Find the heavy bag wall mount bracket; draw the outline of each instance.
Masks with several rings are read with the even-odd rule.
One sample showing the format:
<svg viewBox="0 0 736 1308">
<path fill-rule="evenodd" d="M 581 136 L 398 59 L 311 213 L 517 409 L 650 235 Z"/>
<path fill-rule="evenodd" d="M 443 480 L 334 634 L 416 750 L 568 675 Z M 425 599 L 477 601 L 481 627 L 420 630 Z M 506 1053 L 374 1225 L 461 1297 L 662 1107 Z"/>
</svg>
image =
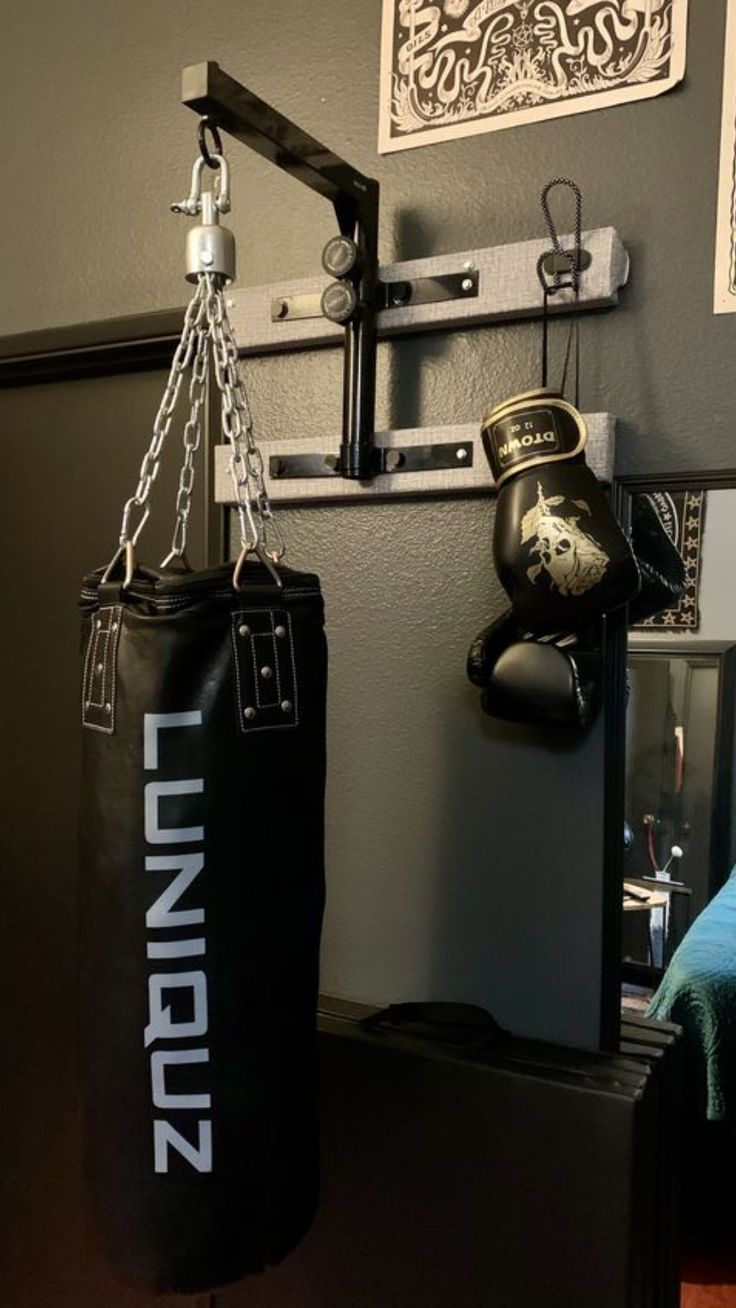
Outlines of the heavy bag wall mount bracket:
<svg viewBox="0 0 736 1308">
<path fill-rule="evenodd" d="M 536 262 L 549 249 L 546 238 L 378 266 L 380 187 L 211 62 L 185 68 L 182 79 L 183 104 L 332 202 L 340 232 L 324 247 L 322 276 L 227 291 L 227 307 L 240 354 L 268 354 L 344 343 L 342 436 L 333 443 L 325 437 L 266 440 L 266 474 L 272 499 L 281 501 L 336 500 L 396 494 L 429 494 L 493 490 L 483 461 L 476 456 L 477 433 L 470 425 L 377 434 L 374 430 L 377 340 L 436 329 L 451 330 L 539 316 L 542 312 Z M 0 387 L 161 366 L 168 361 L 181 329 L 182 309 L 10 337 L 0 341 Z M 576 296 L 562 286 L 548 307 L 556 315 L 615 305 L 628 277 L 629 257 L 614 228 L 584 231 L 579 267 L 585 271 Z M 597 471 L 602 480 L 609 480 L 615 419 L 610 415 L 594 415 L 593 444 L 599 434 L 611 443 Z M 220 473 L 225 450 L 215 449 L 215 501 L 233 502 Z M 547 275 L 566 272 L 553 253 L 544 265 Z M 564 250 L 573 238 L 562 236 Z"/>
<path fill-rule="evenodd" d="M 184 69 L 181 102 L 333 203 L 340 233 L 326 244 L 322 259 L 324 271 L 333 279 L 326 286 L 292 283 L 254 302 L 254 293 L 234 292 L 228 302 L 239 350 L 327 343 L 343 330 L 345 351 L 342 436 L 338 454 L 323 450 L 269 450 L 269 478 L 273 485 L 293 480 L 300 484 L 300 498 L 322 497 L 324 491 L 313 483 L 330 478 L 359 484 L 363 494 L 381 474 L 400 475 L 442 472 L 450 482 L 474 464 L 474 445 L 465 439 L 440 439 L 427 431 L 424 442 L 378 442 L 374 433 L 378 315 L 394 316 L 394 327 L 441 326 L 458 317 L 470 324 L 476 315 L 487 322 L 490 307 L 481 294 L 480 252 L 452 268 L 395 266 L 379 278 L 378 245 L 380 190 L 378 182 L 362 174 L 224 72 L 212 60 Z M 613 303 L 628 274 L 628 259 L 615 233 L 608 231 L 609 263 L 612 274 L 606 294 L 592 304 Z M 567 265 L 548 251 L 544 270 L 558 282 Z M 503 310 L 504 281 L 490 273 L 491 295 L 500 296 L 496 309 Z M 562 289 L 554 308 L 579 308 L 580 295 L 566 297 Z M 587 242 L 580 261 L 581 270 L 590 268 L 594 255 Z M 238 330 L 240 320 L 256 328 L 249 342 Z M 538 286 L 532 289 L 530 308 L 539 299 Z M 258 324 L 267 327 L 266 339 L 258 336 Z M 542 242 L 531 270 L 546 250 Z M 514 308 L 508 305 L 505 316 L 514 316 Z M 528 259 L 530 243 L 522 243 Z"/>
<path fill-rule="evenodd" d="M 335 279 L 322 297 L 323 312 L 344 327 L 345 351 L 342 441 L 339 456 L 341 476 L 358 480 L 371 478 L 376 376 L 376 328 L 378 268 L 378 230 L 380 191 L 377 181 L 363 175 L 224 72 L 217 63 L 210 61 L 184 69 L 182 81 L 182 102 L 186 105 L 333 203 L 340 234 L 326 246 L 324 259 Z"/>
</svg>

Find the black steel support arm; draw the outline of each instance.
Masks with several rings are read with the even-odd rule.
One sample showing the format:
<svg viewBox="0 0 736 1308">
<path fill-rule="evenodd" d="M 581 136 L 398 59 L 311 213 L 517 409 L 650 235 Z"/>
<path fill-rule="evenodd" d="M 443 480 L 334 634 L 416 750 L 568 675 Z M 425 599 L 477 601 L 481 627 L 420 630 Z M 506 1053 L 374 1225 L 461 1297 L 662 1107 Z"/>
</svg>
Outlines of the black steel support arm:
<svg viewBox="0 0 736 1308">
<path fill-rule="evenodd" d="M 341 475 L 351 479 L 368 479 L 372 475 L 375 414 L 376 348 L 376 292 L 378 277 L 378 225 L 380 184 L 359 172 L 228 75 L 213 61 L 185 68 L 182 80 L 182 102 L 197 113 L 211 117 L 217 126 L 332 202 L 341 233 L 355 240 L 361 252 L 355 281 L 359 304 L 355 315 L 345 326 L 345 381 L 343 407 L 343 432 L 340 460 Z"/>
</svg>

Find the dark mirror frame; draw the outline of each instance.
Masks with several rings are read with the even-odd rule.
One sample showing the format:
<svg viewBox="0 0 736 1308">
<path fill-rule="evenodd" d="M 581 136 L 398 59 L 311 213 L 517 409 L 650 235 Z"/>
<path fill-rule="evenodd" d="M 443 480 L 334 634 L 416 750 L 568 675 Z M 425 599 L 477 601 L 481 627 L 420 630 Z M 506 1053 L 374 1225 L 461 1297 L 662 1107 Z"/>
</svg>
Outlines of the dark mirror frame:
<svg viewBox="0 0 736 1308">
<path fill-rule="evenodd" d="M 605 795 L 604 828 L 602 973 L 601 984 L 601 1043 L 603 1048 L 617 1049 L 619 1044 L 621 1015 L 622 949 L 624 857 L 623 836 L 625 814 L 626 740 L 626 674 L 628 654 L 628 630 L 625 617 L 614 614 L 608 619 L 609 637 L 606 646 L 606 692 L 605 715 L 606 751 L 604 774 Z M 631 496 L 636 493 L 662 491 L 736 489 L 736 468 L 715 470 L 694 470 L 629 475 L 616 478 L 612 491 L 613 507 L 624 529 L 628 531 L 631 514 Z M 728 706 L 719 704 L 719 715 Z M 693 640 L 693 653 L 698 648 Z"/>
</svg>

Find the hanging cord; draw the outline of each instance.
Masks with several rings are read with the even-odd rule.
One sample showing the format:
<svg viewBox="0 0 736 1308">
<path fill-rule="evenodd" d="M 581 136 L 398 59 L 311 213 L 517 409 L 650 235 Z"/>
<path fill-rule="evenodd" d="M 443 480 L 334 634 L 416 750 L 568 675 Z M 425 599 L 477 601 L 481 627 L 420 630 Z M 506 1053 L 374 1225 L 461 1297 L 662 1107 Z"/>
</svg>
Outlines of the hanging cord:
<svg viewBox="0 0 736 1308">
<path fill-rule="evenodd" d="M 285 544 L 274 518 L 265 483 L 265 463 L 255 440 L 250 406 L 240 372 L 238 351 L 223 291 L 229 279 L 223 272 L 196 270 L 196 289 L 186 310 L 182 334 L 176 349 L 164 393 L 153 426 L 153 437 L 141 465 L 137 489 L 124 505 L 118 549 L 103 578 L 107 581 L 121 557 L 125 560 L 124 587 L 129 585 L 135 572 L 135 550 L 142 531 L 150 515 L 150 497 L 185 375 L 191 369 L 189 388 L 189 416 L 183 431 L 184 457 L 179 480 L 171 549 L 161 567 L 171 566 L 179 561 L 186 567 L 187 532 L 195 480 L 195 459 L 202 440 L 202 415 L 205 402 L 209 361 L 211 355 L 216 383 L 220 392 L 222 433 L 230 446 L 229 466 L 240 530 L 241 551 L 234 570 L 233 585 L 238 589 L 243 566 L 252 553 L 268 568 L 277 584 L 282 584 L 274 565 L 284 556 Z M 200 123 L 200 156 L 194 164 L 189 198 L 171 209 L 194 216 L 208 209 L 201 232 L 218 231 L 219 214 L 229 210 L 229 172 L 223 155 L 209 156 Z M 216 165 L 220 169 L 214 195 L 201 193 L 202 169 Z M 217 129 L 204 120 L 219 148 Z M 234 275 L 234 253 L 230 276 Z"/>
<path fill-rule="evenodd" d="M 582 270 L 582 197 L 580 189 L 573 180 L 565 178 L 554 178 L 541 191 L 541 205 L 551 242 L 551 248 L 541 254 L 537 262 L 537 273 L 543 292 L 542 351 L 542 386 L 547 387 L 549 372 L 549 298 L 565 289 L 572 289 L 574 296 L 574 315 L 568 333 L 561 380 L 559 390 L 563 395 L 566 388 L 571 357 L 574 357 L 574 404 L 579 408 L 580 396 L 580 340 L 577 310 L 579 303 L 580 281 Z M 575 202 L 574 227 L 574 247 L 572 251 L 564 250 L 550 208 L 549 194 L 556 186 L 564 186 L 572 190 Z M 545 263 L 550 257 L 554 261 L 549 282 Z M 567 279 L 563 281 L 563 268 L 563 264 Z"/>
</svg>

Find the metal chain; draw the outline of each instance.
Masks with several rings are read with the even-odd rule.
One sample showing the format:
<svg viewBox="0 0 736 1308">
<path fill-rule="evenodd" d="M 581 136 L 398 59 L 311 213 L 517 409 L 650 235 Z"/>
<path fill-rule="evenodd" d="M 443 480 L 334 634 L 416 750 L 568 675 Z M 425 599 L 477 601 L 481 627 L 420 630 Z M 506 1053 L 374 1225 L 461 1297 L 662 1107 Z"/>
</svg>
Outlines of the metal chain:
<svg viewBox="0 0 736 1308">
<path fill-rule="evenodd" d="M 202 411 L 206 396 L 208 353 L 210 338 L 209 324 L 206 319 L 206 308 L 203 304 L 204 321 L 198 326 L 189 389 L 190 414 L 184 428 L 183 437 L 185 456 L 181 470 L 175 510 L 176 520 L 170 553 L 161 566 L 165 566 L 175 558 L 184 556 L 186 548 L 188 524 L 195 479 L 195 457 L 201 445 L 202 431 Z"/>
<path fill-rule="evenodd" d="M 239 520 L 242 550 L 249 552 L 262 550 L 272 562 L 279 562 L 285 551 L 285 543 L 274 518 L 265 484 L 265 469 L 262 455 L 255 442 L 251 410 L 240 373 L 238 351 L 227 311 L 220 277 L 206 273 L 203 278 L 207 285 L 206 308 L 212 344 L 216 379 L 221 395 L 222 430 L 231 447 L 229 465 Z"/>
<path fill-rule="evenodd" d="M 572 179 L 559 177 L 551 180 L 543 189 L 540 197 L 542 210 L 552 245 L 552 249 L 543 253 L 538 260 L 537 270 L 543 289 L 550 290 L 544 274 L 544 261 L 552 254 L 564 260 L 569 266 L 572 287 L 577 295 L 579 290 L 581 245 L 582 241 L 582 196 L 580 188 Z M 558 232 L 551 213 L 549 194 L 556 186 L 565 186 L 573 192 L 575 203 L 574 234 L 574 252 L 566 251 L 562 248 Z M 553 274 L 553 284 L 555 288 L 560 288 L 561 271 L 558 267 Z"/>
<path fill-rule="evenodd" d="M 235 574 L 236 585 L 245 556 L 253 552 L 269 565 L 281 560 L 286 547 L 274 518 L 265 484 L 264 460 L 255 442 L 251 410 L 240 373 L 238 352 L 223 293 L 224 279 L 218 274 L 202 273 L 186 311 L 182 334 L 175 352 L 164 393 L 153 426 L 153 437 L 141 465 L 137 489 L 124 505 L 118 551 L 104 575 L 108 578 L 122 552 L 126 555 L 126 586 L 130 581 L 134 564 L 134 548 L 150 513 L 150 495 L 159 470 L 164 443 L 170 429 L 185 373 L 191 367 L 189 390 L 189 416 L 183 431 L 184 455 L 176 502 L 176 518 L 171 550 L 161 566 L 184 556 L 195 476 L 195 459 L 201 443 L 209 357 L 211 348 L 217 385 L 220 392 L 222 431 L 230 446 L 229 469 L 233 484 L 240 528 L 241 554 Z M 137 521 L 132 525 L 133 510 L 140 509 Z"/>
<path fill-rule="evenodd" d="M 537 272 L 543 291 L 542 366 L 542 386 L 547 387 L 549 366 L 548 344 L 549 340 L 549 298 L 561 290 L 571 288 L 577 305 L 580 291 L 582 236 L 582 195 L 579 186 L 569 178 L 558 177 L 551 180 L 543 189 L 540 197 L 542 210 L 553 248 L 542 253 L 537 262 Z M 549 197 L 552 190 L 559 186 L 564 186 L 573 192 L 575 204 L 574 229 L 574 247 L 572 251 L 564 250 L 551 211 Z M 565 394 L 569 366 L 574 344 L 574 403 L 578 408 L 580 397 L 580 347 L 579 324 L 577 315 L 573 314 L 568 334 L 561 381 L 559 387 L 560 393 Z M 545 264 L 550 255 L 555 257 L 551 284 L 547 279 Z M 569 271 L 569 281 L 563 282 L 560 261 L 565 263 Z"/>
<path fill-rule="evenodd" d="M 201 324 L 205 320 L 206 310 L 203 287 L 199 285 L 187 308 L 181 337 L 176 349 L 164 393 L 153 426 L 153 437 L 141 465 L 137 489 L 124 506 L 119 541 L 120 549 L 135 545 L 150 514 L 150 497 L 153 484 L 159 472 L 161 453 L 170 428 L 184 375 L 191 361 Z M 142 510 L 135 527 L 131 529 L 131 517 L 135 507 Z"/>
</svg>

